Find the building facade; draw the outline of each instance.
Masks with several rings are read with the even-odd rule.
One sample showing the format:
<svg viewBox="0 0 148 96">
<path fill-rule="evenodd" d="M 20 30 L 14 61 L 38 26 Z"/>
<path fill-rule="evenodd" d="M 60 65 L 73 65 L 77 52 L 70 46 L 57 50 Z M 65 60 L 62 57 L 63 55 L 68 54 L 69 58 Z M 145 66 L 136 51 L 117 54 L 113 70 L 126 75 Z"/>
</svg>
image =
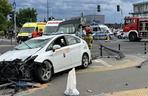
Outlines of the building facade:
<svg viewBox="0 0 148 96">
<path fill-rule="evenodd" d="M 133 4 L 133 13 L 129 13 L 131 14 L 135 17 L 148 17 L 148 1 L 144 2 L 138 3 Z"/>
</svg>

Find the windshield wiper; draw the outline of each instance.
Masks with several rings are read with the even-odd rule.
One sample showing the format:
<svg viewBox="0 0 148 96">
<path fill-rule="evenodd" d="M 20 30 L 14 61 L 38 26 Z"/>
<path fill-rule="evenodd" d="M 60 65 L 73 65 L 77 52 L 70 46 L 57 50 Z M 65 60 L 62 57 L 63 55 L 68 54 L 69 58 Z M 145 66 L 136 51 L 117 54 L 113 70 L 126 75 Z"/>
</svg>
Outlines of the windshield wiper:
<svg viewBox="0 0 148 96">
<path fill-rule="evenodd" d="M 23 41 L 24 44 L 30 49 L 32 49 L 32 47 L 31 47 L 26 43 Z"/>
</svg>

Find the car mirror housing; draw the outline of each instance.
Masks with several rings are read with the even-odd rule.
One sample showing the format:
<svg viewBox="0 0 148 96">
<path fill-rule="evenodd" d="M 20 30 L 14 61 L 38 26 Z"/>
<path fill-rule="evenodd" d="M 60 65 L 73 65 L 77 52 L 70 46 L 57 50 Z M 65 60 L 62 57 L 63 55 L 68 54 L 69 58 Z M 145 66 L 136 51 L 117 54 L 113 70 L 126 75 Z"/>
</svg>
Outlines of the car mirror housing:
<svg viewBox="0 0 148 96">
<path fill-rule="evenodd" d="M 54 45 L 52 49 L 54 51 L 61 48 L 61 46 L 59 45 Z"/>
</svg>

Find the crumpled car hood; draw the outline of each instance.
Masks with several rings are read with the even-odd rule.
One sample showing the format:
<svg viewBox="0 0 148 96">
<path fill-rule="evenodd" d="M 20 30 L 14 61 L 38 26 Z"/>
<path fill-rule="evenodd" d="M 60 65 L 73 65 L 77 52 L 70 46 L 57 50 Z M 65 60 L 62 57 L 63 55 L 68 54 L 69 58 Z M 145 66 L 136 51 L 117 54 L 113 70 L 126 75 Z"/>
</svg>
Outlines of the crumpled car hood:
<svg viewBox="0 0 148 96">
<path fill-rule="evenodd" d="M 26 59 L 28 57 L 32 55 L 37 52 L 40 48 L 36 48 L 32 49 L 20 50 L 15 50 L 9 51 L 5 53 L 0 56 L 0 61 L 12 61 L 16 59 L 22 59 L 22 61 Z"/>
</svg>

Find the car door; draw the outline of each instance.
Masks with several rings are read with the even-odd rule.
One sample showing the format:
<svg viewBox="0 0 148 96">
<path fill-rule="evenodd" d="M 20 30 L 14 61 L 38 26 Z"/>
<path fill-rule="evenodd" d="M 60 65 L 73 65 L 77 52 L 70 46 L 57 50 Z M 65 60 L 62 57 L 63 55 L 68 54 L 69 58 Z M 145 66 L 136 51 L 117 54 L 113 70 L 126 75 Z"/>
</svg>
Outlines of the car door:
<svg viewBox="0 0 148 96">
<path fill-rule="evenodd" d="M 70 59 L 71 61 L 68 65 L 68 66 L 73 67 L 77 66 L 81 64 L 81 57 L 82 59 L 81 52 L 81 46 L 80 39 L 70 35 L 69 35 L 65 36 L 65 37 L 67 41 L 68 47 L 69 45 Z"/>
<path fill-rule="evenodd" d="M 53 51 L 52 52 L 52 56 L 51 59 L 52 57 L 52 61 L 54 68 L 55 72 L 64 71 L 62 70 L 68 69 L 68 65 L 67 67 L 68 63 L 69 65 L 70 59 L 69 47 L 68 47 L 65 39 L 64 36 L 62 36 L 57 38 L 49 45 L 50 49 L 55 45 L 59 45 L 62 47 Z"/>
</svg>

